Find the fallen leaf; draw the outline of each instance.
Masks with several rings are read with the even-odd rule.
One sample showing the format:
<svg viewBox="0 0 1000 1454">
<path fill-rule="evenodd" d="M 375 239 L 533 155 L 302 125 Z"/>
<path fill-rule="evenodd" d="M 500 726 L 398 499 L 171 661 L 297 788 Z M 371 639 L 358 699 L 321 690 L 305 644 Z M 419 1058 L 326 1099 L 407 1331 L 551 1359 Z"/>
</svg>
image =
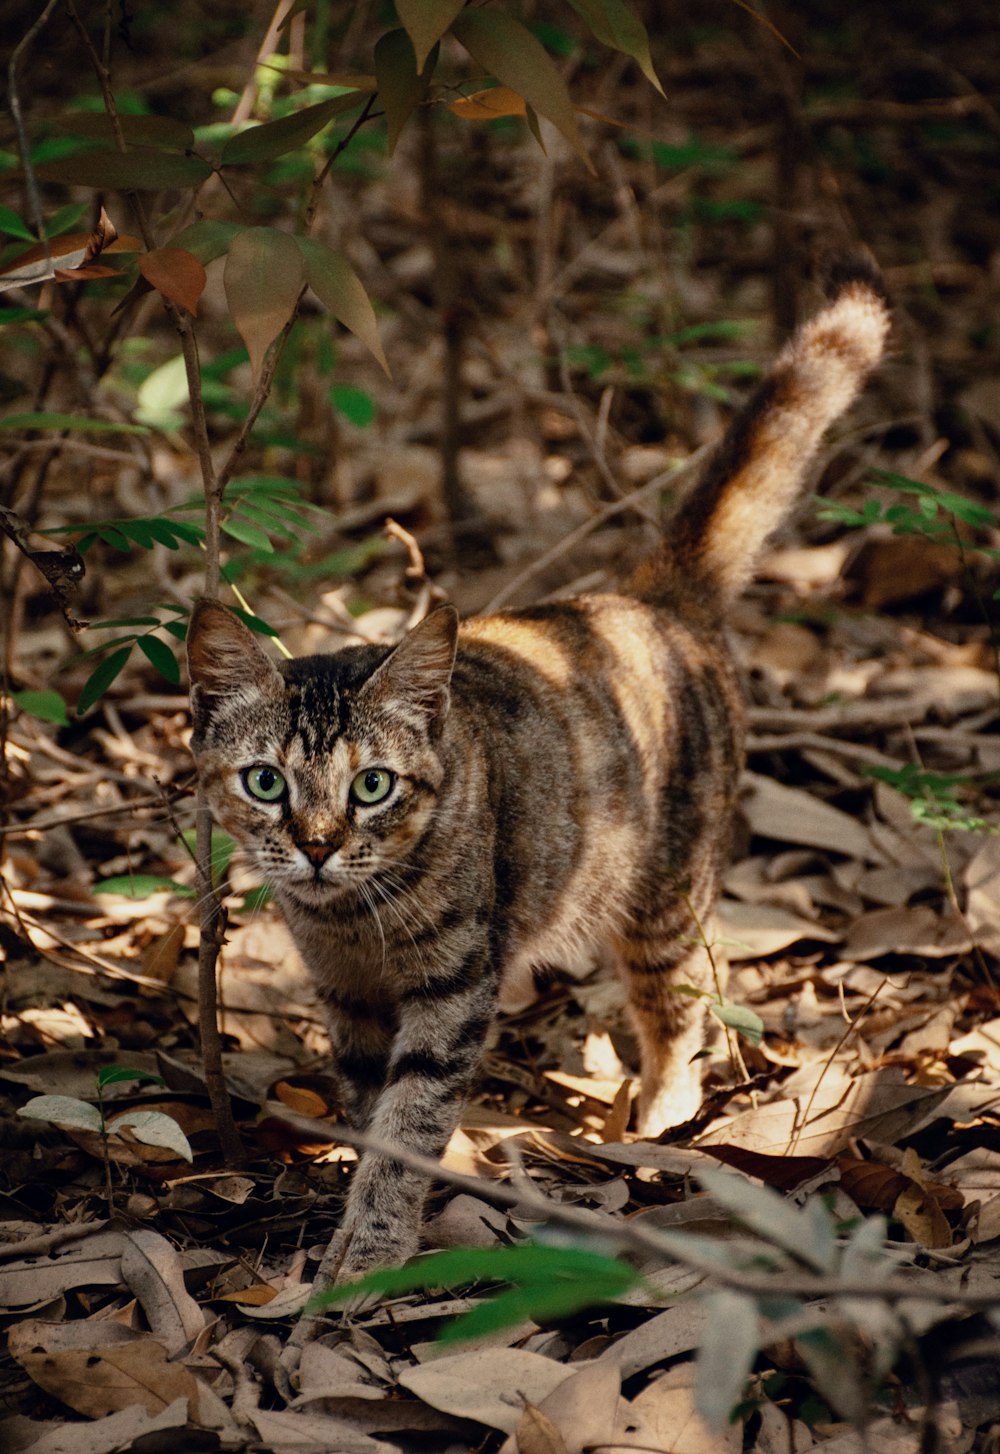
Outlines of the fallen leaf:
<svg viewBox="0 0 1000 1454">
<path fill-rule="evenodd" d="M 125 1234 L 121 1258 L 122 1278 L 141 1303 L 153 1335 L 173 1355 L 194 1341 L 206 1326 L 204 1314 L 186 1289 L 180 1259 L 176 1251 L 164 1237 L 148 1228 L 139 1228 Z"/>
<path fill-rule="evenodd" d="M 399 1374 L 399 1384 L 435 1408 L 511 1434 L 515 1431 L 526 1402 L 539 1405 L 551 1391 L 573 1373 L 571 1369 L 537 1354 L 514 1348 L 486 1348 L 439 1358 L 417 1368 L 407 1369 Z"/>
</svg>

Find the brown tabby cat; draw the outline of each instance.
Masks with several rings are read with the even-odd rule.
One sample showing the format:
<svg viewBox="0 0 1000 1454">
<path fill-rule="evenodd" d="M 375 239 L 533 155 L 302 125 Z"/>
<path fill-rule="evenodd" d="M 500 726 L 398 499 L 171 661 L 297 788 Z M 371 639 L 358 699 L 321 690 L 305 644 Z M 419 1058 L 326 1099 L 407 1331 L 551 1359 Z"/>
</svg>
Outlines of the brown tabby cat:
<svg viewBox="0 0 1000 1454">
<path fill-rule="evenodd" d="M 866 260 L 850 259 L 833 269 L 828 306 L 798 333 L 732 424 L 657 550 L 615 594 L 595 594 L 459 622 L 452 608 L 437 609 L 393 648 L 361 645 L 276 665 L 226 607 L 200 601 L 188 633 L 195 755 L 213 813 L 270 882 L 325 1008 L 349 1119 L 382 1139 L 435 1156 L 443 1152 L 475 1076 L 503 981 L 582 950 L 610 950 L 623 977 L 641 1048 L 640 1132 L 649 1136 L 692 1117 L 699 1107 L 704 1004 L 676 987 L 713 990 L 711 969 L 695 925 L 710 923 L 728 845 L 742 757 L 742 700 L 724 634 L 726 607 L 748 581 L 766 540 L 788 513 L 827 425 L 846 408 L 881 353 L 889 321 L 879 276 Z M 408 1257 L 417 1248 L 425 1183 L 392 1161 L 366 1151 L 355 1174 L 336 1248 L 343 1276 Z"/>
</svg>

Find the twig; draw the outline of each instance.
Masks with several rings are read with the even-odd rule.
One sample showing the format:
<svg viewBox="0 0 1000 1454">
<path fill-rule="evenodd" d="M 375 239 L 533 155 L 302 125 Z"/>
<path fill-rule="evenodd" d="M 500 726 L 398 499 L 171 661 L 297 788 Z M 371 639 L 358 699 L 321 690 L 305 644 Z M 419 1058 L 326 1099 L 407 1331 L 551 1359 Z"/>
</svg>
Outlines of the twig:
<svg viewBox="0 0 1000 1454">
<path fill-rule="evenodd" d="M 964 1289 L 936 1289 L 923 1279 L 918 1289 L 901 1277 L 851 1279 L 782 1270 L 769 1275 L 724 1267 L 698 1251 L 687 1234 L 647 1228 L 637 1221 L 616 1221 L 599 1212 L 554 1202 L 528 1185 L 515 1189 L 450 1169 L 431 1158 L 368 1133 L 360 1133 L 340 1123 L 301 1116 L 282 1103 L 267 1102 L 264 1111 L 315 1142 L 317 1134 L 380 1155 L 423 1176 L 437 1180 L 502 1209 L 525 1212 L 604 1240 L 628 1251 L 651 1255 L 669 1263 L 679 1263 L 730 1289 L 758 1296 L 796 1296 L 806 1298 L 857 1298 L 887 1302 L 916 1301 L 973 1308 L 996 1307 L 996 1290 L 975 1292 Z"/>
<path fill-rule="evenodd" d="M 709 446 L 702 446 L 676 469 L 663 472 L 625 496 L 612 502 L 573 530 L 524 569 L 493 596 L 483 609 L 485 614 L 497 610 L 519 592 L 522 587 L 610 519 L 628 510 L 636 510 L 645 521 L 646 514 L 638 508 L 639 502 L 647 496 L 678 483 L 697 468 L 708 451 Z"/>
</svg>

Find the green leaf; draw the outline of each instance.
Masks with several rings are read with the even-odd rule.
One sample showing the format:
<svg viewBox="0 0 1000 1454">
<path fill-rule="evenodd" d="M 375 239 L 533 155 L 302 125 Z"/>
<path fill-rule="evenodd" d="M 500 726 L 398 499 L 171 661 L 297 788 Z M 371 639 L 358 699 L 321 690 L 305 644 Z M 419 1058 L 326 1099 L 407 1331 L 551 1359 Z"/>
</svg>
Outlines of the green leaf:
<svg viewBox="0 0 1000 1454">
<path fill-rule="evenodd" d="M 297 236 L 295 240 L 304 260 L 306 278 L 311 288 L 338 321 L 361 340 L 381 365 L 387 376 L 391 376 L 379 336 L 374 310 L 362 284 L 346 259 L 339 253 L 314 239 Z"/>
<path fill-rule="evenodd" d="M 164 544 L 173 549 L 178 547 L 178 542 L 199 546 L 204 538 L 204 527 L 192 523 L 165 519 L 161 517 L 152 517 L 148 522 L 151 532 Z"/>
<path fill-rule="evenodd" d="M 168 877 L 146 874 L 134 874 L 117 876 L 99 881 L 92 889 L 93 894 L 113 894 L 134 899 L 142 899 L 166 890 L 184 897 L 192 897 L 195 890 Z"/>
<path fill-rule="evenodd" d="M 250 127 L 231 137 L 222 148 L 220 165 L 243 165 L 268 161 L 299 149 L 337 116 L 357 108 L 368 98 L 364 91 L 351 91 L 346 94 L 311 105 L 277 120 Z"/>
<path fill-rule="evenodd" d="M 376 416 L 376 404 L 371 395 L 362 389 L 347 385 L 334 385 L 330 391 L 330 398 L 336 410 L 355 426 L 362 429 L 370 427 Z"/>
<path fill-rule="evenodd" d="M 121 1082 L 142 1081 L 155 1083 L 162 1087 L 166 1086 L 165 1080 L 157 1074 L 143 1070 L 114 1064 L 100 1068 L 97 1079 L 99 1085 L 102 1089 L 108 1085 Z"/>
<path fill-rule="evenodd" d="M 35 1119 L 83 1130 L 100 1132 L 103 1124 L 101 1112 L 97 1107 L 76 1098 L 60 1095 L 42 1095 L 31 1099 L 26 1105 L 18 1109 L 17 1115 L 31 1119 Z"/>
<path fill-rule="evenodd" d="M 157 516 L 145 521 L 149 532 L 157 542 L 172 550 L 178 549 L 181 542 L 198 545 L 203 536 L 202 528 L 183 522 L 173 522 Z"/>
<path fill-rule="evenodd" d="M 257 633 L 274 639 L 280 635 L 279 631 L 257 616 L 238 607 L 229 607 L 234 615 L 239 619 L 250 629 Z"/>
<path fill-rule="evenodd" d="M 501 1294 L 501 1324 L 492 1322 L 492 1313 L 475 1317 L 471 1325 L 478 1333 L 531 1315 L 542 1319 L 563 1316 L 584 1306 L 613 1299 L 641 1280 L 638 1273 L 625 1263 L 584 1248 L 565 1248 L 529 1244 L 497 1249 L 454 1249 L 414 1259 L 402 1268 L 379 1269 L 356 1282 L 321 1294 L 307 1306 L 314 1308 L 334 1304 L 360 1291 L 392 1296 L 427 1288 L 451 1288 L 484 1281 L 514 1284 L 515 1295 Z M 461 1320 L 454 1337 L 470 1336 L 466 1319 Z"/>
<path fill-rule="evenodd" d="M 393 154 L 402 128 L 420 102 L 426 88 L 417 68 L 413 44 L 405 29 L 395 29 L 382 36 L 374 47 L 374 62 L 377 85 L 386 115 L 389 153 Z"/>
<path fill-rule="evenodd" d="M 0 429 L 22 430 L 53 429 L 81 432 L 97 432 L 146 435 L 150 432 L 142 426 L 47 411 L 34 411 L 0 417 Z"/>
<path fill-rule="evenodd" d="M 174 412 L 188 403 L 189 389 L 185 362 L 182 354 L 177 354 L 160 365 L 150 373 L 139 387 L 136 398 L 141 412 L 152 417 L 147 422 L 152 422 L 159 416 Z"/>
<path fill-rule="evenodd" d="M 259 227 L 245 230 L 235 237 L 228 252 L 224 273 L 224 284 L 227 300 L 235 325 L 248 349 L 254 380 L 258 378 L 267 350 L 292 316 L 301 290 L 306 280 L 303 257 L 295 237 L 272 228 Z"/>
<path fill-rule="evenodd" d="M 423 72 L 430 52 L 464 7 L 464 0 L 396 0 L 396 11 L 412 42 L 418 71 Z"/>
<path fill-rule="evenodd" d="M 158 190 L 162 188 L 185 188 L 197 186 L 213 173 L 211 165 L 198 156 L 147 148 L 136 148 L 125 153 L 109 150 L 93 150 L 39 164 L 36 171 L 41 180 L 102 189 L 129 190 Z"/>
<path fill-rule="evenodd" d="M 74 230 L 86 217 L 88 209 L 86 203 L 72 203 L 60 208 L 56 212 L 46 223 L 46 230 L 48 238 L 53 238 Z"/>
<path fill-rule="evenodd" d="M 273 554 L 274 548 L 268 534 L 257 525 L 246 519 L 234 515 L 227 521 L 222 522 L 221 527 L 222 531 L 237 540 L 259 551 L 269 554 Z"/>
<path fill-rule="evenodd" d="M 68 726 L 67 704 L 61 694 L 54 690 L 26 690 L 12 692 L 12 698 L 20 709 L 41 720 L 61 726 Z"/>
<path fill-rule="evenodd" d="M 652 63 L 647 31 L 641 20 L 629 10 L 622 0 L 569 0 L 570 5 L 581 17 L 599 42 L 635 59 L 643 73 L 662 95 L 663 89 Z"/>
<path fill-rule="evenodd" d="M 153 635 L 146 635 L 138 637 L 137 646 L 147 659 L 164 678 L 177 686 L 180 682 L 180 669 L 174 654 L 164 641 Z"/>
<path fill-rule="evenodd" d="M 593 174 L 594 169 L 586 152 L 578 130 L 573 105 L 559 71 L 542 45 L 526 27 L 505 12 L 465 8 L 452 25 L 453 33 L 478 63 L 502 83 L 523 96 L 526 102 L 555 126 L 569 142 Z"/>
<path fill-rule="evenodd" d="M 127 1126 L 135 1138 L 145 1144 L 170 1150 L 189 1162 L 193 1161 L 193 1151 L 179 1124 L 171 1117 L 161 1112 L 136 1110 L 130 1110 L 115 1116 L 108 1126 L 109 1131 L 116 1132 Z"/>
<path fill-rule="evenodd" d="M 246 893 L 237 908 L 238 912 L 251 913 L 262 907 L 271 901 L 273 897 L 273 891 L 270 885 L 264 884 Z"/>
<path fill-rule="evenodd" d="M 202 219 L 187 226 L 170 241 L 169 246 L 189 251 L 205 265 L 227 252 L 233 240 L 243 229 L 239 224 L 211 219 Z"/>
<path fill-rule="evenodd" d="M 760 1045 L 764 1031 L 764 1024 L 760 1017 L 748 1008 L 725 1000 L 721 1004 L 711 1003 L 711 1011 L 720 1022 L 744 1036 L 755 1047 Z"/>
<path fill-rule="evenodd" d="M 37 239 L 32 231 L 12 208 L 0 205 L 0 231 L 9 236 L 25 240 L 34 243 Z"/>
<path fill-rule="evenodd" d="M 125 646 L 114 652 L 99 664 L 83 686 L 77 705 L 77 714 L 82 715 L 103 695 L 123 669 L 131 653 L 131 646 Z"/>
<path fill-rule="evenodd" d="M 217 885 L 227 871 L 236 847 L 235 841 L 221 830 L 213 828 L 211 838 L 211 862 L 213 882 Z M 180 840 L 186 847 L 191 855 L 195 855 L 197 850 L 197 837 L 196 830 L 190 829 L 180 833 Z"/>
<path fill-rule="evenodd" d="M 718 1291 L 702 1299 L 707 1318 L 699 1349 L 696 1370 L 695 1403 L 710 1432 L 718 1435 L 724 1431 L 735 1407 L 740 1400 L 760 1345 L 760 1322 L 754 1302 L 750 1297 L 729 1291 Z"/>
<path fill-rule="evenodd" d="M 128 540 L 138 545 L 143 549 L 151 550 L 157 542 L 142 519 L 117 521 L 116 529 Z"/>
<path fill-rule="evenodd" d="M 183 152 L 194 146 L 195 139 L 193 130 L 184 123 L 164 116 L 122 114 L 118 118 L 125 142 L 129 145 L 160 147 Z M 70 111 L 55 119 L 52 124 L 56 130 L 69 135 L 104 141 L 111 145 L 115 144 L 116 136 L 110 117 L 102 112 Z"/>
</svg>

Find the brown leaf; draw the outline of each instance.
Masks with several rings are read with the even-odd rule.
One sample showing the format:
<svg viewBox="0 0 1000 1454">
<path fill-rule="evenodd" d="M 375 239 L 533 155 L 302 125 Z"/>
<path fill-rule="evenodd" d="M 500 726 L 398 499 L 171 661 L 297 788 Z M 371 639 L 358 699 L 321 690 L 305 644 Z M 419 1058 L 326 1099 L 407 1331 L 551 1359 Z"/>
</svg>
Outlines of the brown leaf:
<svg viewBox="0 0 1000 1454">
<path fill-rule="evenodd" d="M 274 1088 L 275 1098 L 301 1115 L 312 1118 L 321 1118 L 330 1114 L 330 1108 L 326 1101 L 315 1092 L 305 1087 L 296 1086 L 286 1081 L 278 1081 Z"/>
<path fill-rule="evenodd" d="M 207 283 L 207 276 L 204 266 L 193 254 L 181 248 L 171 247 L 162 247 L 143 254 L 139 260 L 139 270 L 143 277 L 167 299 L 181 307 L 193 315 L 197 314 L 198 301 Z"/>
<path fill-rule="evenodd" d="M 515 1435 L 517 1444 L 518 1454 L 568 1454 L 567 1446 L 555 1424 L 550 1417 L 534 1405 L 527 1403 L 518 1423 Z"/>
<path fill-rule="evenodd" d="M 28 1319 L 12 1328 L 8 1345 L 12 1355 L 37 1385 L 83 1416 L 97 1417 L 138 1404 L 149 1414 L 158 1413 L 179 1396 L 190 1400 L 192 1420 L 199 1423 L 199 1405 L 222 1407 L 214 1394 L 181 1364 L 170 1362 L 165 1347 L 150 1336 L 134 1336 L 126 1329 L 116 1327 L 115 1341 L 109 1341 L 109 1326 L 92 1322 L 53 1326 Z M 73 1329 L 80 1344 L 67 1347 L 67 1329 Z"/>
<path fill-rule="evenodd" d="M 492 89 L 482 90 L 450 103 L 448 109 L 461 119 L 473 121 L 490 120 L 506 116 L 524 116 L 526 112 L 526 104 L 523 97 L 508 87 L 499 86 Z"/>
<path fill-rule="evenodd" d="M 268 349 L 292 316 L 305 279 L 302 255 L 293 237 L 274 228 L 258 227 L 246 229 L 233 239 L 226 260 L 223 279 L 228 305 L 236 327 L 248 349 L 254 380 L 258 378 Z"/>
<path fill-rule="evenodd" d="M 152 1332 L 172 1356 L 194 1341 L 205 1327 L 204 1314 L 186 1289 L 180 1257 L 168 1240 L 149 1228 L 137 1228 L 125 1234 L 121 1260 L 122 1278 L 141 1304 Z"/>
<path fill-rule="evenodd" d="M 768 1155 L 740 1146 L 721 1143 L 703 1146 L 706 1153 L 721 1162 L 780 1191 L 790 1192 L 822 1175 L 826 1171 L 832 1171 L 833 1163 L 826 1157 Z"/>
</svg>

